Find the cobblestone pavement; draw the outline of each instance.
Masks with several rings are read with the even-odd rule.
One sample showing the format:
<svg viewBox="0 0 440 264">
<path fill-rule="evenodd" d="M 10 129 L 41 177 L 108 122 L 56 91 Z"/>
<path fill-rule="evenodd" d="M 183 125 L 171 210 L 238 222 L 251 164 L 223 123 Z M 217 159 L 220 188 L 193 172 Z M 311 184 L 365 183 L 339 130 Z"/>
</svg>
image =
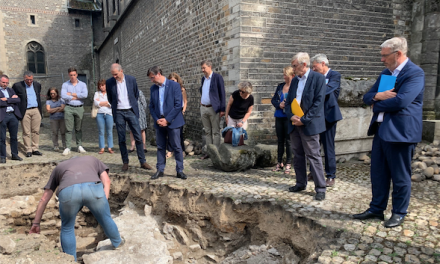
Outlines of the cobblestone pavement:
<svg viewBox="0 0 440 264">
<path fill-rule="evenodd" d="M 228 173 L 214 169 L 210 160 L 199 160 L 198 156 L 185 158 L 184 163 L 188 180 L 184 181 L 175 177 L 175 163 L 173 158 L 169 159 L 164 178 L 157 179 L 154 184 L 169 184 L 178 185 L 191 190 L 197 190 L 223 197 L 231 197 L 235 203 L 259 201 L 268 201 L 282 206 L 293 214 L 313 219 L 324 226 L 336 228 L 342 232 L 336 244 L 328 245 L 328 249 L 319 253 L 319 263 L 440 263 L 440 231 L 439 227 L 440 211 L 439 199 L 440 195 L 439 182 L 427 181 L 413 184 L 409 213 L 403 225 L 393 229 L 384 228 L 382 221 L 360 221 L 351 219 L 352 214 L 362 212 L 367 209 L 371 198 L 371 187 L 369 177 L 369 165 L 353 162 L 338 165 L 338 169 L 336 186 L 327 190 L 326 200 L 319 202 L 313 200 L 314 184 L 310 183 L 305 191 L 298 193 L 288 193 L 287 188 L 295 184 L 293 173 L 287 177 L 282 173 L 273 173 L 270 168 L 254 169 L 243 172 Z M 135 152 L 130 154 L 130 168 L 127 173 L 120 170 L 122 163 L 117 144 L 117 133 L 114 129 L 115 154 L 99 154 L 97 129 L 95 121 L 87 114 L 84 120 L 83 131 L 85 154 L 78 154 L 74 143 L 71 155 L 91 155 L 97 157 L 110 166 L 111 174 L 126 175 L 137 181 L 150 181 L 150 177 L 155 171 L 141 170 Z M 41 131 L 40 149 L 45 156 L 26 158 L 22 152 L 23 162 L 7 160 L 7 163 L 0 166 L 5 166 L 52 161 L 58 161 L 66 159 L 60 152 L 53 151 L 49 128 L 49 119 L 43 119 L 44 126 Z M 156 147 L 148 146 L 147 162 L 154 167 L 156 162 Z M 390 218 L 391 200 L 385 215 Z M 19 136 L 21 142 L 21 132 Z"/>
</svg>

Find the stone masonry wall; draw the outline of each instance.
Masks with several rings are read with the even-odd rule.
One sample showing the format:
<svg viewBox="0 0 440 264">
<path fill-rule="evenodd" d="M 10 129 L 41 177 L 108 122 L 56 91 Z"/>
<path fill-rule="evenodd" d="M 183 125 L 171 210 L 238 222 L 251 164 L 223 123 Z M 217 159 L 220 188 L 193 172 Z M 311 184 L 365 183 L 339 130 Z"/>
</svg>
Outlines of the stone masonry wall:
<svg viewBox="0 0 440 264">
<path fill-rule="evenodd" d="M 341 72 L 343 78 L 352 77 L 376 78 L 383 68 L 379 54 L 379 46 L 383 41 L 396 35 L 409 36 L 409 21 L 411 12 L 407 9 L 409 5 L 400 0 L 389 1 L 385 0 L 367 1 L 363 0 L 343 1 L 311 0 L 250 0 L 196 1 L 182 0 L 178 1 L 138 0 L 130 6 L 99 50 L 101 77 L 110 77 L 109 65 L 119 59 L 127 74 L 135 75 L 139 86 L 149 98 L 149 88 L 152 84 L 146 75 L 146 70 L 153 65 L 162 65 L 165 76 L 174 70 L 183 76 L 189 97 L 186 120 L 186 136 L 195 139 L 200 138 L 202 125 L 200 119 L 199 107 L 200 97 L 199 91 L 201 74 L 199 63 L 202 59 L 211 59 L 214 63 L 214 70 L 223 75 L 226 85 L 226 98 L 234 91 L 240 81 L 249 80 L 254 86 L 255 104 L 248 131 L 251 139 L 248 143 L 274 143 L 276 139 L 274 128 L 273 108 L 270 101 L 277 84 L 283 81 L 282 69 L 290 64 L 290 60 L 296 52 L 305 51 L 312 55 L 319 53 L 327 54 L 333 69 Z"/>
<path fill-rule="evenodd" d="M 200 138 L 203 127 L 200 118 L 200 96 L 199 89 L 202 76 L 200 62 L 205 59 L 210 59 L 213 63 L 213 70 L 221 74 L 227 87 L 233 86 L 239 77 L 230 78 L 228 70 L 238 69 L 238 41 L 232 32 L 237 15 L 232 15 L 228 0 L 219 1 L 215 0 L 176 1 L 168 0 L 141 0 L 136 2 L 125 11 L 124 19 L 117 24 L 99 49 L 101 79 L 111 77 L 109 69 L 111 64 L 119 60 L 124 69 L 124 73 L 135 76 L 139 87 L 149 102 L 151 82 L 146 74 L 149 67 L 160 65 L 165 76 L 174 71 L 180 74 L 184 81 L 184 85 L 188 94 L 188 104 L 186 117 L 186 136 L 195 139 Z M 150 118 L 148 127 L 152 127 L 152 119 Z M 237 43 L 232 46 L 232 42 Z"/>
<path fill-rule="evenodd" d="M 1 70 L 10 77 L 10 85 L 23 79 L 23 72 L 27 69 L 26 46 L 30 41 L 36 41 L 43 46 L 46 57 L 46 74 L 35 74 L 34 79 L 42 84 L 43 89 L 42 94 L 46 96 L 47 88 L 56 87 L 60 90 L 63 82 L 69 80 L 67 70 L 71 66 L 76 67 L 80 74 L 86 74 L 89 84 L 92 80 L 92 60 L 91 51 L 92 31 L 90 15 L 68 13 L 66 0 L 58 0 L 54 1 L 44 0 L 35 1 L 25 0 L 20 1 L 0 0 L 0 38 L 3 31 L 5 37 L 0 42 L 0 54 L 4 63 L 0 64 Z M 80 27 L 75 29 L 75 19 L 80 19 Z M 30 14 L 35 16 L 35 26 L 30 21 Z M 90 90 L 95 90 L 94 86 L 89 85 Z"/>
<path fill-rule="evenodd" d="M 329 58 L 331 68 L 341 73 L 343 77 L 361 77 L 376 78 L 383 68 L 379 55 L 379 46 L 384 40 L 394 36 L 395 28 L 393 20 L 393 9 L 391 1 L 367 1 L 361 0 L 349 1 L 331 1 L 315 0 L 310 1 L 298 0 L 272 1 L 250 0 L 242 0 L 239 7 L 240 19 L 240 76 L 242 80 L 249 80 L 254 84 L 256 92 L 254 96 L 258 105 L 253 108 L 255 112 L 250 121 L 251 138 L 259 142 L 276 140 L 274 129 L 273 107 L 270 102 L 278 83 L 283 82 L 282 69 L 289 65 L 294 54 L 301 51 L 307 52 L 312 56 L 318 53 L 325 53 Z"/>
</svg>

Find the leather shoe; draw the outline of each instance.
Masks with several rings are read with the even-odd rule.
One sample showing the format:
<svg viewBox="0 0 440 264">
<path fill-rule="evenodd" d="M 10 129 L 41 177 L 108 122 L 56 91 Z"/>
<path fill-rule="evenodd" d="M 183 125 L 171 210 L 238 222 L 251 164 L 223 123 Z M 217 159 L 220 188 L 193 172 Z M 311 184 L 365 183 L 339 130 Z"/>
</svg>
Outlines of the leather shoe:
<svg viewBox="0 0 440 264">
<path fill-rule="evenodd" d="M 355 219 L 363 220 L 372 219 L 378 219 L 383 221 L 384 219 L 384 214 L 377 214 L 373 213 L 368 210 L 365 211 L 365 212 L 358 214 L 354 214 L 353 217 Z"/>
<path fill-rule="evenodd" d="M 25 156 L 28 157 L 32 157 L 32 153 L 31 152 L 27 152 Z"/>
<path fill-rule="evenodd" d="M 124 163 L 122 167 L 122 171 L 127 171 L 128 169 L 128 163 Z"/>
<path fill-rule="evenodd" d="M 23 159 L 17 155 L 12 155 L 11 159 L 13 160 L 22 161 Z"/>
<path fill-rule="evenodd" d="M 186 180 L 187 178 L 187 176 L 182 172 L 177 172 L 177 178 L 179 178 L 183 180 Z"/>
<path fill-rule="evenodd" d="M 159 177 L 163 177 L 164 175 L 164 173 L 160 171 L 158 171 L 149 179 L 155 180 L 153 179 L 158 179 Z"/>
<path fill-rule="evenodd" d="M 152 170 L 152 168 L 147 162 L 143 162 L 145 163 L 141 164 L 141 168 L 143 169 Z"/>
<path fill-rule="evenodd" d="M 317 192 L 314 198 L 315 200 L 320 201 L 325 200 L 325 192 Z"/>
<path fill-rule="evenodd" d="M 43 154 L 37 150 L 38 151 L 33 151 L 32 153 L 33 155 L 42 156 Z"/>
<path fill-rule="evenodd" d="M 6 163 L 6 158 L 0 158 L 0 163 Z"/>
<path fill-rule="evenodd" d="M 399 226 L 404 222 L 404 218 L 406 217 L 396 214 L 392 214 L 391 218 L 384 223 L 384 226 L 387 228 L 391 228 Z"/>
<path fill-rule="evenodd" d="M 335 179 L 333 178 L 327 178 L 326 181 L 326 187 L 333 187 L 335 184 Z"/>
<path fill-rule="evenodd" d="M 289 192 L 299 192 L 305 190 L 305 187 L 300 187 L 296 185 L 292 187 L 289 187 Z"/>
</svg>

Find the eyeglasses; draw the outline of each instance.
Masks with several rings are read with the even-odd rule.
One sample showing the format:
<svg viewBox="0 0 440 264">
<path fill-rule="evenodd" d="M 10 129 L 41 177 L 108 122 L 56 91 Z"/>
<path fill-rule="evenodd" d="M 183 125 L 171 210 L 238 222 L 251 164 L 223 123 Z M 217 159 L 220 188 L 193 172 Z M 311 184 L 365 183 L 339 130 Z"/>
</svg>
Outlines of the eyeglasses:
<svg viewBox="0 0 440 264">
<path fill-rule="evenodd" d="M 239 93 L 243 94 L 248 92 L 241 90 L 239 90 Z"/>
<path fill-rule="evenodd" d="M 392 54 L 396 53 L 397 52 L 399 51 L 395 51 L 388 54 L 386 54 L 382 55 L 381 53 L 381 58 L 385 58 L 391 55 Z"/>
</svg>

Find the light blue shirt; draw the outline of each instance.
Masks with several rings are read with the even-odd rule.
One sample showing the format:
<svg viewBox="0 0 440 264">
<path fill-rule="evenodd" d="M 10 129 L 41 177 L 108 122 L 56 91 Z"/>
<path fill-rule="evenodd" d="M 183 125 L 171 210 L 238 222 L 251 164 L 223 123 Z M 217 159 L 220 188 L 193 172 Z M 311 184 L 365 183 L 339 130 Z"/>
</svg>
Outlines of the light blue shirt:
<svg viewBox="0 0 440 264">
<path fill-rule="evenodd" d="M 164 115 L 163 111 L 164 97 L 166 81 L 167 80 L 165 77 L 165 80 L 161 86 L 159 86 L 159 94 L 160 106 L 159 104 L 160 110 L 160 114 L 163 115 Z"/>
<path fill-rule="evenodd" d="M 310 67 L 305 74 L 301 77 L 298 76 L 297 78 L 299 79 L 298 86 L 297 90 L 296 99 L 297 100 L 299 105 L 301 104 L 301 101 L 303 93 L 308 76 L 310 72 Z"/>
<path fill-rule="evenodd" d="M 73 85 L 70 81 L 70 80 L 64 83 L 63 83 L 61 91 L 61 98 L 65 101 L 67 105 L 78 106 L 83 105 L 84 103 L 84 99 L 86 99 L 88 95 L 87 85 L 83 82 L 79 80 L 77 84 Z M 78 100 L 72 100 L 73 96 L 69 95 L 66 94 L 68 93 L 76 93 L 77 95 Z"/>
<path fill-rule="evenodd" d="M 27 99 L 27 108 L 38 107 L 37 96 L 34 89 L 33 82 L 29 87 L 25 82 L 26 87 Z"/>
<path fill-rule="evenodd" d="M 210 105 L 211 103 L 210 99 L 209 92 L 210 89 L 213 72 L 212 71 L 208 78 L 205 77 L 205 79 L 202 88 L 201 104 L 206 105 Z"/>
<path fill-rule="evenodd" d="M 9 94 L 7 90 L 7 89 L 0 88 L 3 93 L 5 97 L 5 98 L 9 98 Z M 14 111 L 13 107 L 8 106 L 6 110 L 6 112 L 14 112 Z"/>
</svg>

